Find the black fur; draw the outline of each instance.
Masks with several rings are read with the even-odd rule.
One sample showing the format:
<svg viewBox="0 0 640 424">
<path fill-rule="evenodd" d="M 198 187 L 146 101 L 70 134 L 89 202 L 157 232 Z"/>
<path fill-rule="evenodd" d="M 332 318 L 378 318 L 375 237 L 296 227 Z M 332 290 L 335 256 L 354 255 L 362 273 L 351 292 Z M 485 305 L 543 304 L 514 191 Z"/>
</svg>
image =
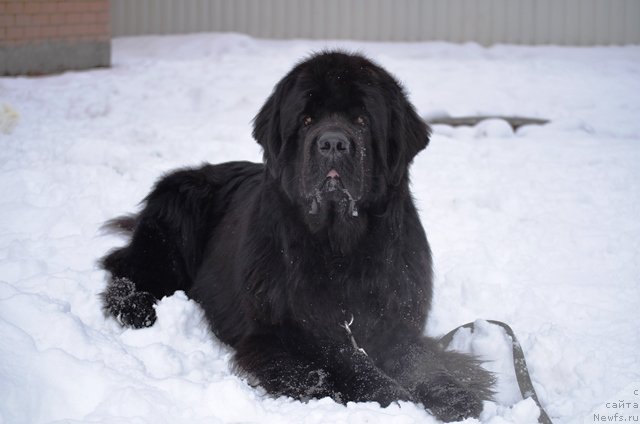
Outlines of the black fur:
<svg viewBox="0 0 640 424">
<path fill-rule="evenodd" d="M 271 393 L 302 399 L 330 396 L 338 401 L 375 401 L 384 406 L 399 400 L 421 402 L 439 418 L 449 421 L 480 414 L 483 400 L 490 398 L 493 379 L 471 356 L 442 350 L 433 339 L 422 336 L 432 296 L 431 254 L 408 187 L 408 167 L 415 155 L 428 144 L 429 130 L 416 113 L 398 82 L 381 68 L 361 56 L 325 51 L 302 62 L 280 81 L 254 120 L 254 136 L 264 149 L 265 164 L 235 162 L 177 171 L 161 179 L 146 200 L 141 214 L 112 222 L 112 226 L 131 233 L 130 244 L 107 255 L 101 263 L 113 276 L 104 295 L 105 309 L 123 324 L 138 327 L 150 325 L 155 318 L 152 301 L 182 289 L 202 305 L 215 336 L 235 349 L 235 367 Z M 342 326 L 352 319 L 353 340 Z M 368 354 L 355 349 L 354 342 Z"/>
</svg>

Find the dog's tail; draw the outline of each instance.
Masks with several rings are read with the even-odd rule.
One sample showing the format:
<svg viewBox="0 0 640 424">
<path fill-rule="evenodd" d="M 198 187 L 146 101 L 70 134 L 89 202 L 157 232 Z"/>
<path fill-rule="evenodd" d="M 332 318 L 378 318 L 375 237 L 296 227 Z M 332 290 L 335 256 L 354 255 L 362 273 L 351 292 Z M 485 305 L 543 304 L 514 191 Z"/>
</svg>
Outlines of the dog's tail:
<svg viewBox="0 0 640 424">
<path fill-rule="evenodd" d="M 130 215 L 125 215 L 111 219 L 101 226 L 101 231 L 105 233 L 110 233 L 123 235 L 128 236 L 132 234 L 137 226 L 139 221 L 139 215 L 135 214 L 128 214 Z"/>
</svg>

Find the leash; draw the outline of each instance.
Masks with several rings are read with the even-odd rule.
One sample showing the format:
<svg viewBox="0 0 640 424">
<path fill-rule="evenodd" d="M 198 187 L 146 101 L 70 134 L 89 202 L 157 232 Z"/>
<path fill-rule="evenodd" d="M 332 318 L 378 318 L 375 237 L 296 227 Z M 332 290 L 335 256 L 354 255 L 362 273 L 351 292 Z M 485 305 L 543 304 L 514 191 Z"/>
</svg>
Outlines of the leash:
<svg viewBox="0 0 640 424">
<path fill-rule="evenodd" d="M 542 424 L 553 424 L 545 410 L 543 409 L 533 386 L 526 363 L 523 350 L 511 327 L 504 322 L 493 320 L 486 320 L 490 323 L 502 327 L 512 340 L 513 363 L 518 385 L 524 400 L 528 397 L 532 398 L 540 410 L 540 414 L 537 421 Z M 450 344 L 456 332 L 460 329 L 467 328 L 473 332 L 475 327 L 473 322 L 459 326 L 442 337 L 439 341 L 440 345 L 445 348 Z"/>
</svg>

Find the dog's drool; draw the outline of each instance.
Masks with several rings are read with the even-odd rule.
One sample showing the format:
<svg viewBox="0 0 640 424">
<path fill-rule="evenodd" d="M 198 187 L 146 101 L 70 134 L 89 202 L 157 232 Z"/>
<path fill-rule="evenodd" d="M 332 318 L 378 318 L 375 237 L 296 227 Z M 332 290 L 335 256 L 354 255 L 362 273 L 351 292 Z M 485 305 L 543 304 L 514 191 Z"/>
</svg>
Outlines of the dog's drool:
<svg viewBox="0 0 640 424">
<path fill-rule="evenodd" d="M 348 199 L 349 203 L 349 211 L 350 215 L 354 217 L 358 217 L 359 215 L 356 201 L 351 194 L 346 188 L 341 188 L 340 191 L 346 195 Z M 316 189 L 312 198 L 311 207 L 308 213 L 311 215 L 317 215 L 319 206 L 322 201 L 322 195 L 319 189 Z"/>
</svg>

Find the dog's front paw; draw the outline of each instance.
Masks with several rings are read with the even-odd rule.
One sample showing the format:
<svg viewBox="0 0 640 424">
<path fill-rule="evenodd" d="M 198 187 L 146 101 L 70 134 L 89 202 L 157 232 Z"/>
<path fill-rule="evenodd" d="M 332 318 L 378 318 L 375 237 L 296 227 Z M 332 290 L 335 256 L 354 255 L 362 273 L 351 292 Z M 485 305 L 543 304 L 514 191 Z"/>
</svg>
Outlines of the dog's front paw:
<svg viewBox="0 0 640 424">
<path fill-rule="evenodd" d="M 390 385 L 388 386 L 382 387 L 375 391 L 371 394 L 371 398 L 366 400 L 377 402 L 383 407 L 388 407 L 391 403 L 401 401 L 413 402 L 415 401 L 409 392 L 402 387 L 398 385 Z"/>
<path fill-rule="evenodd" d="M 137 328 L 142 328 L 151 326 L 156 321 L 156 315 L 154 307 L 155 299 L 150 293 L 137 291 L 134 283 L 126 278 L 115 278 L 109 284 L 106 291 L 103 293 L 104 307 L 107 312 L 115 318 L 122 325 Z"/>
<path fill-rule="evenodd" d="M 456 381 L 448 377 L 443 377 L 432 381 L 424 383 L 420 383 L 415 390 L 416 397 L 439 419 L 445 422 L 459 421 L 469 417 L 478 417 L 482 411 L 483 407 L 481 398 L 473 392 L 460 386 Z"/>
<path fill-rule="evenodd" d="M 367 402 L 377 402 L 383 407 L 387 407 L 392 403 L 400 401 L 417 402 L 409 391 L 392 380 L 386 377 L 378 378 L 380 376 L 372 376 L 371 379 L 360 385 L 351 387 L 352 390 L 347 389 L 344 393 L 345 397 L 344 401 Z"/>
</svg>

